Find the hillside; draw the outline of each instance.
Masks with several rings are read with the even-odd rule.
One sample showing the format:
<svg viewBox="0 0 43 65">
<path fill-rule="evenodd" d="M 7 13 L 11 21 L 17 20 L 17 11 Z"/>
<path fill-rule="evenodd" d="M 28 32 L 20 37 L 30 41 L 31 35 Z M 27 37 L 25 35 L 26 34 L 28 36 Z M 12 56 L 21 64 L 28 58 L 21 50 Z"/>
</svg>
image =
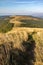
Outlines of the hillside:
<svg viewBox="0 0 43 65">
<path fill-rule="evenodd" d="M 43 19 L 39 18 L 37 18 L 30 16 L 14 16 L 16 17 L 13 16 L 9 19 L 11 20 L 9 21 L 14 23 L 16 27 L 28 27 L 39 28 L 43 28 Z M 19 22 L 20 22 L 18 26 L 17 23 Z"/>
<path fill-rule="evenodd" d="M 43 24 L 42 24 L 43 23 L 43 19 L 40 19 L 40 18 L 35 18 L 30 16 L 30 17 L 29 16 L 10 16 L 10 17 L 6 17 L 6 18 L 5 17 L 3 19 L 4 20 L 4 24 L 3 24 L 4 26 L 2 26 L 2 24 L 3 22 L 1 22 L 2 21 L 2 18 L 0 22 L 1 22 L 1 27 L 0 30 L 1 30 L 2 27 L 4 28 L 3 30 L 5 29 L 5 30 L 7 30 L 6 32 L 4 32 L 2 31 L 0 32 L 0 65 L 43 65 L 43 26 L 42 26 Z M 6 26 L 8 23 L 12 25 L 13 24 L 13 26 L 10 27 L 11 29 L 10 30 L 7 30 L 7 28 L 6 27 L 4 28 L 4 26 Z M 35 26 L 34 27 L 32 27 L 33 25 L 36 24 L 36 27 Z M 7 21 L 7 23 L 5 24 L 6 20 L 9 20 L 9 21 Z M 39 24 L 40 27 L 37 27 L 37 25 Z M 8 25 L 8 29 L 9 29 L 9 25 Z M 23 25 L 21 26 L 21 24 Z M 27 21 L 27 20 L 29 20 Z M 25 25 L 27 25 L 25 26 Z M 37 22 L 38 22 L 38 23 Z M 40 23 L 39 22 L 40 22 Z M 42 23 L 41 23 L 42 22 Z M 12 27 L 12 28 L 11 28 Z"/>
<path fill-rule="evenodd" d="M 11 30 L 12 28 L 19 27 L 24 27 L 37 28 L 43 28 L 43 19 L 39 18 L 37 18 L 30 16 L 8 16 L 4 17 L 0 17 L 0 32 L 7 32 Z"/>
</svg>

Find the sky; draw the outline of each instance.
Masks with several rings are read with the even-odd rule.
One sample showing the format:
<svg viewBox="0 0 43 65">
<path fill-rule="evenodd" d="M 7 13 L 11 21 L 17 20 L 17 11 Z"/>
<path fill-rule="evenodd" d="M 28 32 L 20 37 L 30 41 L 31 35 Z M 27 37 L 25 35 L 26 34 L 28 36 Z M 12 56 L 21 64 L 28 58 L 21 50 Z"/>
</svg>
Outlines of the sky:
<svg viewBox="0 0 43 65">
<path fill-rule="evenodd" d="M 41 13 L 42 15 L 43 11 L 43 0 L 0 0 L 0 15 L 35 15 L 33 14 L 37 15 L 35 14 L 38 13 L 40 14 Z"/>
</svg>

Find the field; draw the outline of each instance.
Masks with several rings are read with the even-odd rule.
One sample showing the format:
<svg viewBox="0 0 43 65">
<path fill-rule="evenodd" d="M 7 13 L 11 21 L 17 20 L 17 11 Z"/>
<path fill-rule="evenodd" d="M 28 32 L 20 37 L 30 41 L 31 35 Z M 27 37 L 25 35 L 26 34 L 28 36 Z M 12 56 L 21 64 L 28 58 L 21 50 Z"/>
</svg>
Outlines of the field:
<svg viewBox="0 0 43 65">
<path fill-rule="evenodd" d="M 30 16 L 7 16 L 5 17 L 0 17 L 0 65 L 43 65 L 43 19 L 37 18 Z"/>
</svg>

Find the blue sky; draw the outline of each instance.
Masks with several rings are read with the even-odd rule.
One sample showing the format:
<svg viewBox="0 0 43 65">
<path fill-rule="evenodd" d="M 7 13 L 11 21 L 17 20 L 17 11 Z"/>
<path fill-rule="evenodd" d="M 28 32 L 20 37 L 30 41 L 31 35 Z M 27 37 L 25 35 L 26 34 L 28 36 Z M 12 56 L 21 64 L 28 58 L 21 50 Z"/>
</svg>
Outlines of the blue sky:
<svg viewBox="0 0 43 65">
<path fill-rule="evenodd" d="M 43 13 L 43 0 L 0 0 L 0 15 L 21 15 L 21 14 L 25 15 L 23 14 L 27 15 L 31 15 L 35 13 L 35 14 L 38 13 Z"/>
</svg>

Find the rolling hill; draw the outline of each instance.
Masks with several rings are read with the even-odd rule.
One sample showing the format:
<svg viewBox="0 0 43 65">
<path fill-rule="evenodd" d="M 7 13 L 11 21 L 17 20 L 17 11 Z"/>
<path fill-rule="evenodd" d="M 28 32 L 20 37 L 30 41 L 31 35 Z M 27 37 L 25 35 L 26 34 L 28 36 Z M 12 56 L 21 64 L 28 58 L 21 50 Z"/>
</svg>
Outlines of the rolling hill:
<svg viewBox="0 0 43 65">
<path fill-rule="evenodd" d="M 29 16 L 8 16 L 10 17 L 6 17 L 2 18 L 4 19 L 0 18 L 0 24 L 1 22 L 0 27 L 0 31 L 1 29 L 2 28 L 4 30 L 8 30 L 6 32 L 4 31 L 5 32 L 1 31 L 0 32 L 0 65 L 43 65 L 43 19 L 33 17 Z M 13 27 L 12 25 L 13 23 Z M 10 27 L 10 31 L 9 29 Z"/>
<path fill-rule="evenodd" d="M 43 19 L 39 18 L 37 18 L 30 16 L 7 16 L 5 17 L 0 17 L 0 32 L 3 31 L 3 32 L 7 32 L 13 28 L 18 27 L 26 27 L 29 28 L 27 27 L 34 28 L 43 28 Z"/>
</svg>

